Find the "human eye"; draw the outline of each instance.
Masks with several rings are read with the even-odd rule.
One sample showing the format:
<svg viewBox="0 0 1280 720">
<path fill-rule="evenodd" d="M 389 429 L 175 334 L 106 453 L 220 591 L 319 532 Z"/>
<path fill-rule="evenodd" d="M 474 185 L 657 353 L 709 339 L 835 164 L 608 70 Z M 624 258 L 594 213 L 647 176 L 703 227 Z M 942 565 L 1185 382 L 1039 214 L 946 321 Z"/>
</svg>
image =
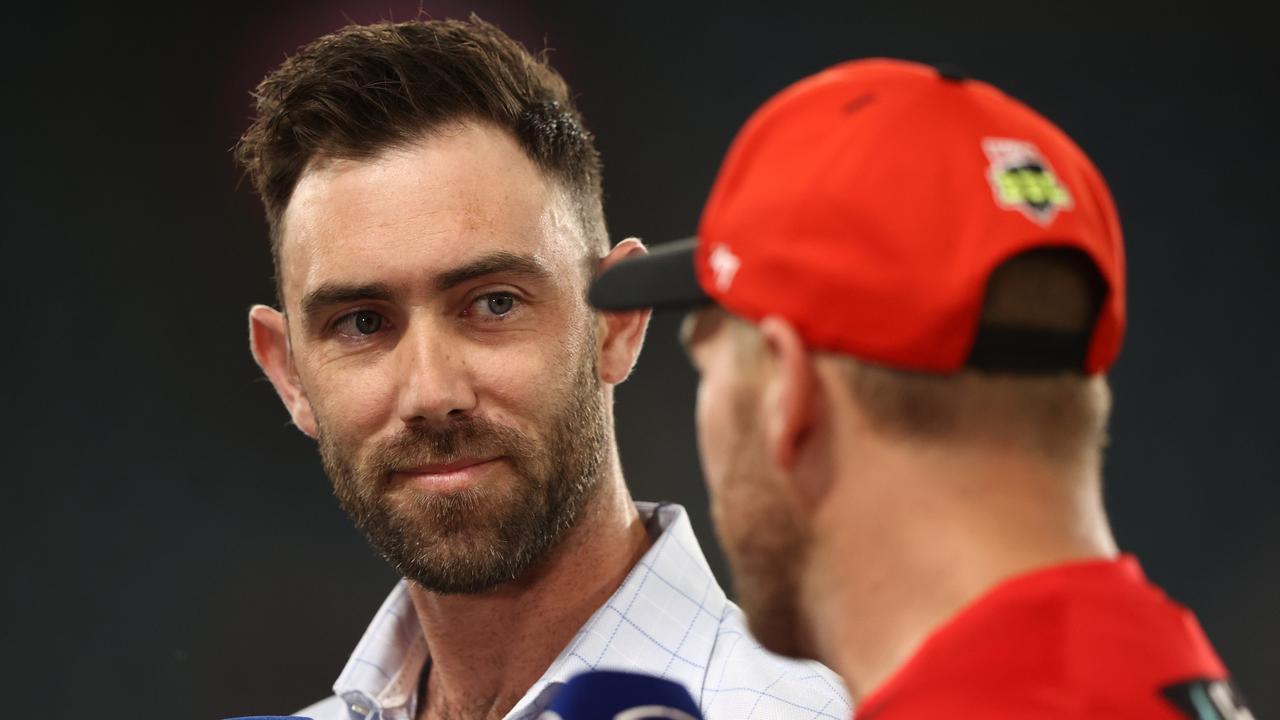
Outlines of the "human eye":
<svg viewBox="0 0 1280 720">
<path fill-rule="evenodd" d="M 511 292 L 492 292 L 477 297 L 468 308 L 466 314 L 475 315 L 486 321 L 496 321 L 504 319 L 513 315 L 521 305 L 521 301 Z"/>
<path fill-rule="evenodd" d="M 344 337 L 355 338 L 361 338 L 373 335 L 384 329 L 388 324 L 387 318 L 378 312 L 370 310 L 356 310 L 337 318 L 332 325 L 333 332 Z"/>
</svg>

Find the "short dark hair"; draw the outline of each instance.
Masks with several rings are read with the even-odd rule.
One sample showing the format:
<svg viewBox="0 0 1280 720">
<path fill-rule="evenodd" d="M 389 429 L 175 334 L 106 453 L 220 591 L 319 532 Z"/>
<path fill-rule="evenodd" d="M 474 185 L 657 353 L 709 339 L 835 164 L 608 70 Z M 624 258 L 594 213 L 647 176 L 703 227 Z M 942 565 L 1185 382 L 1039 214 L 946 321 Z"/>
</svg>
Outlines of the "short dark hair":
<svg viewBox="0 0 1280 720">
<path fill-rule="evenodd" d="M 493 25 L 472 15 L 469 20 L 421 20 L 348 26 L 309 43 L 267 75 L 254 92 L 256 115 L 234 150 L 263 204 L 269 225 L 278 292 L 282 217 L 300 176 L 315 158 L 367 160 L 388 149 L 411 143 L 439 127 L 470 120 L 490 122 L 511 133 L 533 162 L 568 191 L 588 247 L 603 253 L 609 247 L 603 218 L 600 159 L 592 138 L 573 103 L 564 79 L 548 64 L 544 54 L 537 57 Z"/>
</svg>

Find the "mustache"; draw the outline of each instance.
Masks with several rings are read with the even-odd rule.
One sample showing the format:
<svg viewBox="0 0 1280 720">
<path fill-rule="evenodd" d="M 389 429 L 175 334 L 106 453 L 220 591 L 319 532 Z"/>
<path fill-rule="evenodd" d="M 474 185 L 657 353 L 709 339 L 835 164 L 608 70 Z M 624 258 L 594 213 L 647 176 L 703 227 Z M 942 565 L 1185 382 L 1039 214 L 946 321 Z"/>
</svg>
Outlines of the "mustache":
<svg viewBox="0 0 1280 720">
<path fill-rule="evenodd" d="M 513 428 L 479 417 L 466 417 L 441 426 L 419 425 L 408 426 L 395 436 L 380 443 L 370 451 L 365 466 L 379 477 L 386 477 L 394 472 L 425 465 L 450 463 L 465 458 L 486 458 L 506 456 L 517 462 L 534 454 L 537 446 L 527 435 Z"/>
</svg>

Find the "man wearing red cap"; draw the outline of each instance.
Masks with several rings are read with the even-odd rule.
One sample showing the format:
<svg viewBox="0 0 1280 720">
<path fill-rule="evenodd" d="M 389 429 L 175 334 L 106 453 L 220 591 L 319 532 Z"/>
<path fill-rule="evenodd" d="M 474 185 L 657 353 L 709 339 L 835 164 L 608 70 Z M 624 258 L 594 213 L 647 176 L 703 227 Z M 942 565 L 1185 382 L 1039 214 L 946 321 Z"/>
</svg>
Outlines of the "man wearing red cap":
<svg viewBox="0 0 1280 720">
<path fill-rule="evenodd" d="M 754 114 L 731 147 L 704 210 L 697 238 L 618 265 L 598 277 L 590 296 L 598 308 L 619 312 L 648 307 L 694 307 L 683 336 L 701 376 L 697 413 L 699 441 L 717 525 L 754 633 L 775 652 L 820 659 L 843 675 L 865 720 L 935 717 L 1036 718 L 1250 718 L 1193 615 L 1146 581 L 1136 559 L 1117 550 L 1101 499 L 1101 456 L 1110 401 L 1105 373 L 1118 355 L 1125 319 L 1123 242 L 1114 205 L 1099 172 L 1061 129 L 989 85 L 902 61 L 872 60 L 839 65 L 787 88 Z"/>
</svg>

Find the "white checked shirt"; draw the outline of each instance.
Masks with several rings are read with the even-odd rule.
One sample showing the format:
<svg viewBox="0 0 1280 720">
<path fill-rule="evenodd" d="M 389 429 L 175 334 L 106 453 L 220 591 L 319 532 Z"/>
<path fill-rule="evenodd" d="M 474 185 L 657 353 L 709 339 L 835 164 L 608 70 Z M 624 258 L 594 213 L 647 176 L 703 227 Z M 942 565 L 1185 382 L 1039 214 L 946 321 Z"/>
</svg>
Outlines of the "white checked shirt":
<svg viewBox="0 0 1280 720">
<path fill-rule="evenodd" d="M 744 615 L 718 585 L 695 538 L 685 510 L 677 505 L 636 504 L 646 522 L 656 515 L 660 535 L 606 604 L 597 610 L 507 716 L 507 720 L 530 720 L 542 712 L 563 684 L 580 672 L 595 669 L 613 669 L 644 673 L 674 680 L 687 688 L 708 720 L 849 720 L 852 706 L 837 676 L 818 663 L 789 660 L 764 651 L 747 632 Z M 417 690 L 428 652 L 404 581 L 400 582 L 381 607 L 334 685 L 335 695 L 297 713 L 315 720 L 413 720 L 418 705 Z"/>
</svg>

